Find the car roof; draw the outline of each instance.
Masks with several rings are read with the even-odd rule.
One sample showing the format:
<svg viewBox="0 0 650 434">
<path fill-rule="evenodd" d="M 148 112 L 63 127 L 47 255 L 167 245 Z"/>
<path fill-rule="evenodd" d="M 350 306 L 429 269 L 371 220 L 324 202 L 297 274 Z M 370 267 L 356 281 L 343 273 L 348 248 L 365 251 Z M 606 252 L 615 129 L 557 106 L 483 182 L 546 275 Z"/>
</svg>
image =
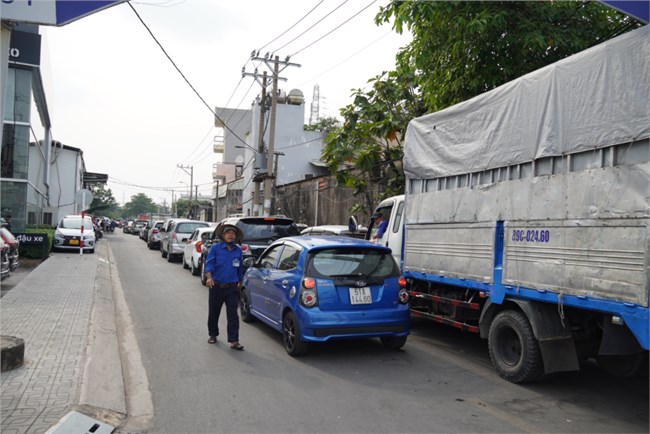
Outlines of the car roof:
<svg viewBox="0 0 650 434">
<path fill-rule="evenodd" d="M 366 240 L 343 236 L 333 236 L 329 235 L 321 236 L 302 235 L 283 238 L 277 241 L 277 243 L 288 241 L 290 241 L 308 249 L 334 248 L 337 247 L 364 247 L 391 252 L 391 249 L 382 245 L 376 244 Z"/>
</svg>

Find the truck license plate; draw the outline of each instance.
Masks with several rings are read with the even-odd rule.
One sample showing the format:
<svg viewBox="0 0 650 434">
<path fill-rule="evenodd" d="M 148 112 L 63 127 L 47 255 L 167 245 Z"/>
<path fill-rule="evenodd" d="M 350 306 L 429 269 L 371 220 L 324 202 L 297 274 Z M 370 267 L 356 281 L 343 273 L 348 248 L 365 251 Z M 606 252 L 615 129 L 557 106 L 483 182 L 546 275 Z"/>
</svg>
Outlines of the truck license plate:
<svg viewBox="0 0 650 434">
<path fill-rule="evenodd" d="M 371 292 L 369 287 L 360 287 L 358 288 L 349 288 L 350 301 L 352 305 L 361 304 L 372 304 Z"/>
</svg>

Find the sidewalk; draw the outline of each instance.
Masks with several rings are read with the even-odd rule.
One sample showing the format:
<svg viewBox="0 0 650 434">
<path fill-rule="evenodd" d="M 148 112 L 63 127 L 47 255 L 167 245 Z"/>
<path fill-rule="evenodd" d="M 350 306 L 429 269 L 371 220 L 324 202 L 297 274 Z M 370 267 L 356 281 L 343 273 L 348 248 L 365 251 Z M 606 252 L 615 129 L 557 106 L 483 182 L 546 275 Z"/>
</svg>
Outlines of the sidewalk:
<svg viewBox="0 0 650 434">
<path fill-rule="evenodd" d="M 24 366 L 0 374 L 1 382 L 1 409 L 0 430 L 4 433 L 44 433 L 71 411 L 75 410 L 113 426 L 118 426 L 126 417 L 126 408 L 123 377 L 119 350 L 111 281 L 108 240 L 98 242 L 95 254 L 54 253 L 0 299 L 0 335 L 21 337 L 25 342 Z"/>
</svg>

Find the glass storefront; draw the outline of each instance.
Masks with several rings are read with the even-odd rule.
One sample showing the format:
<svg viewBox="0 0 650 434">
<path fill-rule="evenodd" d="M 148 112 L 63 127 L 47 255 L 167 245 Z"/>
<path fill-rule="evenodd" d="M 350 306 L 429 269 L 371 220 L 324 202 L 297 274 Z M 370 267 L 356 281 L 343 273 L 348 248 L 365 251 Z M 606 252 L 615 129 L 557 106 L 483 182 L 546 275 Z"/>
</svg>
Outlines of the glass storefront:
<svg viewBox="0 0 650 434">
<path fill-rule="evenodd" d="M 0 208 L 1 214 L 9 223 L 12 231 L 23 231 L 27 222 L 27 202 L 30 120 L 30 110 L 32 86 L 32 71 L 27 69 L 18 69 L 9 67 L 8 71 L 5 107 L 5 119 L 3 123 L 2 140 L 2 149 L 0 157 L 0 175 L 2 179 L 0 191 Z"/>
</svg>

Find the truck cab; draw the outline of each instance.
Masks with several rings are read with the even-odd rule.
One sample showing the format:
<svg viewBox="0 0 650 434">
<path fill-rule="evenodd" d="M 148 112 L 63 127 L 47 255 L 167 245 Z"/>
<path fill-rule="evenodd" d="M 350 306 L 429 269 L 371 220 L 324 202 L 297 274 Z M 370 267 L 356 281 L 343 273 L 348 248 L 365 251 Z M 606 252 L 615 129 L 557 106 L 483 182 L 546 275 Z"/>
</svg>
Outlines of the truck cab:
<svg viewBox="0 0 650 434">
<path fill-rule="evenodd" d="M 404 223 L 403 219 L 404 211 L 404 195 L 400 195 L 384 199 L 373 212 L 382 214 L 384 219 L 388 221 L 388 225 L 382 237 L 377 240 L 378 244 L 391 248 L 393 257 L 401 267 L 402 251 L 402 244 Z M 369 223 L 365 239 L 372 240 L 373 235 L 377 232 L 377 227 L 372 219 Z"/>
</svg>

